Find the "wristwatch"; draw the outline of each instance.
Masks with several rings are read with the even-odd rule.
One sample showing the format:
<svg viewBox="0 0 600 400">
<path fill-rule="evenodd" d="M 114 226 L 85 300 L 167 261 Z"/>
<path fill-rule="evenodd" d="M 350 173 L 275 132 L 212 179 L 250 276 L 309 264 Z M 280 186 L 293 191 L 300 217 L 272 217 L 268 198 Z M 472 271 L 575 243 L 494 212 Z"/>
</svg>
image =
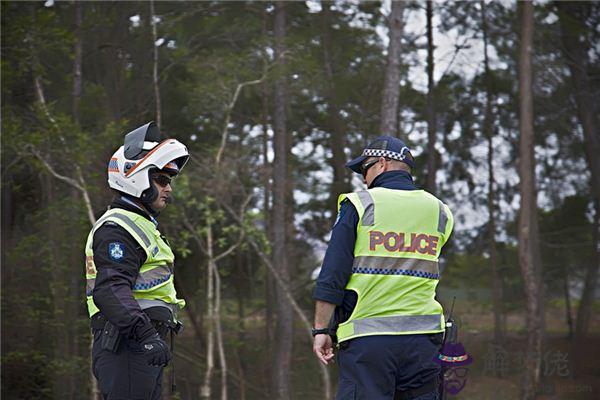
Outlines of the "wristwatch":
<svg viewBox="0 0 600 400">
<path fill-rule="evenodd" d="M 328 328 L 322 328 L 320 329 L 312 328 L 311 331 L 313 337 L 320 334 L 326 334 L 330 335 L 330 329 Z"/>
</svg>

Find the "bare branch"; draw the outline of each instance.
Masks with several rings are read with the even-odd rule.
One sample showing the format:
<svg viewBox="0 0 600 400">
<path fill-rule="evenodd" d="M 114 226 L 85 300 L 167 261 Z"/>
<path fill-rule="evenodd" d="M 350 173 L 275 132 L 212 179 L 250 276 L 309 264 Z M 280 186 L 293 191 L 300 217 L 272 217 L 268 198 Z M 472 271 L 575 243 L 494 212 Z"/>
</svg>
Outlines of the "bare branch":
<svg viewBox="0 0 600 400">
<path fill-rule="evenodd" d="M 231 101 L 226 108 L 226 114 L 222 133 L 222 137 L 221 144 L 216 156 L 216 164 L 218 165 L 220 162 L 225 148 L 229 130 L 229 125 L 231 118 L 231 113 L 243 88 L 247 86 L 259 84 L 259 83 L 263 82 L 267 75 L 266 71 L 265 74 L 259 79 L 240 83 L 236 88 Z"/>
<path fill-rule="evenodd" d="M 85 190 L 77 181 L 69 177 L 57 173 L 47 160 L 46 160 L 32 147 L 30 147 L 30 151 L 34 156 L 40 160 L 50 174 L 56 178 L 66 183 L 80 191 L 84 192 Z"/>
</svg>

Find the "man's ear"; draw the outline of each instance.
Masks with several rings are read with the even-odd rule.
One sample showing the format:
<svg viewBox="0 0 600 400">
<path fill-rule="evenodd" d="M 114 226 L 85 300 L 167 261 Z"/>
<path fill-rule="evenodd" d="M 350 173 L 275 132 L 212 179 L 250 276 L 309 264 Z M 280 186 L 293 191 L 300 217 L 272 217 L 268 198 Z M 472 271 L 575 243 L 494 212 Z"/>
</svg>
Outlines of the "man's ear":
<svg viewBox="0 0 600 400">
<path fill-rule="evenodd" d="M 387 166 L 385 157 L 380 157 L 378 161 L 382 163 L 383 167 L 383 171 L 381 172 L 386 172 L 388 170 L 388 166 Z"/>
</svg>

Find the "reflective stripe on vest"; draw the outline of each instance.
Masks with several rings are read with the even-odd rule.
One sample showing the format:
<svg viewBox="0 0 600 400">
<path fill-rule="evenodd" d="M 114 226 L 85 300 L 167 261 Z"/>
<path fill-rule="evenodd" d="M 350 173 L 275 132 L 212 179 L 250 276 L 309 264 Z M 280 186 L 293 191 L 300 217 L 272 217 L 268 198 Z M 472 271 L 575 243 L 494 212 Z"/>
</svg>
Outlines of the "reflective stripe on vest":
<svg viewBox="0 0 600 400">
<path fill-rule="evenodd" d="M 164 282 L 165 282 L 171 277 L 172 273 L 172 268 L 167 265 L 162 265 L 150 270 L 144 272 L 139 274 L 132 289 L 135 290 L 146 290 L 159 285 Z"/>
<path fill-rule="evenodd" d="M 439 204 L 439 206 L 438 229 L 437 227 L 438 232 L 443 234 L 446 230 L 446 226 L 448 221 L 448 217 L 443 203 L 442 202 L 438 200 Z"/>
<path fill-rule="evenodd" d="M 144 244 L 147 249 L 151 243 L 149 238 L 130 218 L 125 215 L 118 213 L 114 213 L 98 220 L 94 226 L 94 230 L 98 228 L 109 218 L 116 218 L 120 220 L 124 223 L 136 233 L 141 238 Z"/>
<path fill-rule="evenodd" d="M 159 285 L 164 282 L 168 281 L 172 274 L 172 267 L 167 265 L 163 265 L 139 274 L 132 289 L 135 290 L 146 290 Z M 95 278 L 86 279 L 86 295 L 91 297 L 95 284 Z"/>
<path fill-rule="evenodd" d="M 136 299 L 142 310 L 154 307 L 161 307 L 168 308 L 171 312 L 173 316 L 176 316 L 179 308 L 176 304 L 170 304 L 160 300 L 152 299 Z"/>
<path fill-rule="evenodd" d="M 369 257 L 359 256 L 354 258 L 352 273 L 372 274 L 393 275 L 401 275 L 416 276 L 431 279 L 439 279 L 439 267 L 437 261 L 425 260 L 409 258 L 373 256 Z"/>
<path fill-rule="evenodd" d="M 385 317 L 380 317 L 358 320 L 354 321 L 354 334 L 359 335 L 371 333 L 394 332 L 428 331 L 438 329 L 440 325 L 440 314 L 422 315 L 409 316 L 405 315 Z"/>
<path fill-rule="evenodd" d="M 370 226 L 374 225 L 375 217 L 375 205 L 373 199 L 371 195 L 368 191 L 361 191 L 357 193 L 358 197 L 361 202 L 363 206 L 364 212 L 362 220 L 362 226 Z"/>
</svg>

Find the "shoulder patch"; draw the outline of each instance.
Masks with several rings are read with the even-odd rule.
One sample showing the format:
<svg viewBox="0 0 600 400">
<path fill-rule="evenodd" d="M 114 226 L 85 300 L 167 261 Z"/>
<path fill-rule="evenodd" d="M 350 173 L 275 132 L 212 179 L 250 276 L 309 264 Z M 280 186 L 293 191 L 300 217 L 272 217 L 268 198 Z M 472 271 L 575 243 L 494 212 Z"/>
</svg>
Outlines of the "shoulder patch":
<svg viewBox="0 0 600 400">
<path fill-rule="evenodd" d="M 121 242 L 113 242 L 109 244 L 108 252 L 111 259 L 117 262 L 121 262 L 124 257 L 125 253 L 125 244 Z"/>
</svg>

